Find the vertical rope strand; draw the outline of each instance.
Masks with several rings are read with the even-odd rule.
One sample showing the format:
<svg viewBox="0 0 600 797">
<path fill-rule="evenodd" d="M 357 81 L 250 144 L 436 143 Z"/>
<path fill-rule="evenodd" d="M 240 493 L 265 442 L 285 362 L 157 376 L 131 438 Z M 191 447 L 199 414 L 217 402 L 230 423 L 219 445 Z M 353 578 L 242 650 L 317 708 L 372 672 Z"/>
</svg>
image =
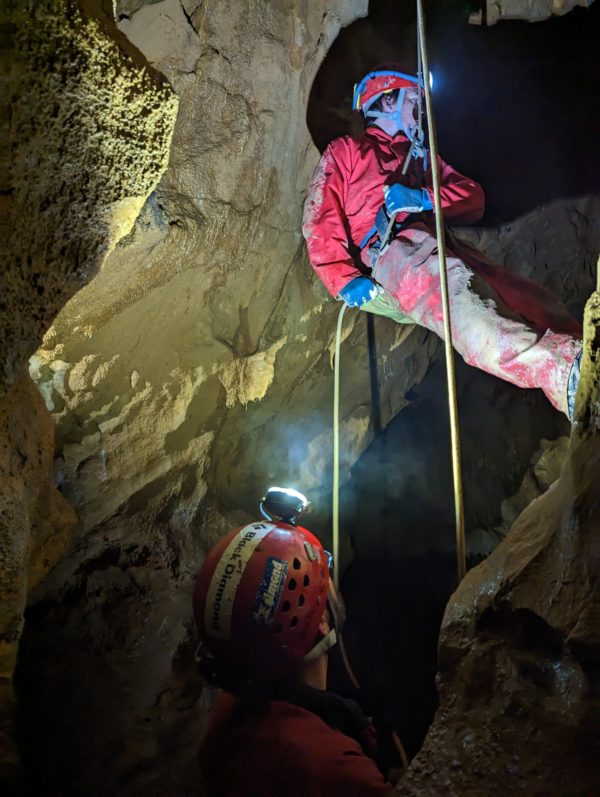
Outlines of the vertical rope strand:
<svg viewBox="0 0 600 797">
<path fill-rule="evenodd" d="M 340 356 L 342 323 L 346 306 L 343 302 L 338 317 L 335 344 L 334 367 L 333 431 L 333 474 L 332 497 L 332 541 L 334 564 L 334 585 L 339 591 L 339 575 L 340 571 L 339 550 L 339 472 L 340 468 L 339 455 L 339 406 Z"/>
<path fill-rule="evenodd" d="M 433 179 L 435 219 L 438 246 L 440 279 L 444 321 L 444 341 L 447 377 L 449 415 L 450 419 L 451 444 L 455 513 L 457 565 L 458 579 L 459 583 L 466 573 L 466 556 L 464 506 L 460 441 L 453 348 L 452 343 L 451 323 L 446 266 L 444 226 L 441 203 L 437 142 L 435 123 L 432 105 L 423 8 L 423 0 L 417 0 L 417 22 L 419 59 L 422 67 L 431 154 L 431 167 Z"/>
</svg>

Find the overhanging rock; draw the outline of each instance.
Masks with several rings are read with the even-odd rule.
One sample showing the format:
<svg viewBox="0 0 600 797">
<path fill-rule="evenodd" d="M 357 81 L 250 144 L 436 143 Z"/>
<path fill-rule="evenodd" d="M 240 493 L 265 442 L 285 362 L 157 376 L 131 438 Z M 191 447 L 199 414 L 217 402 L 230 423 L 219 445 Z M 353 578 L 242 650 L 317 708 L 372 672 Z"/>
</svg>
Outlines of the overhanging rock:
<svg viewBox="0 0 600 797">
<path fill-rule="evenodd" d="M 562 16 L 576 7 L 589 7 L 594 0 L 484 0 L 485 16 L 482 9 L 469 15 L 469 23 L 479 25 L 483 22 L 489 26 L 504 20 L 524 20 L 533 22 L 545 20 L 554 15 Z"/>
</svg>

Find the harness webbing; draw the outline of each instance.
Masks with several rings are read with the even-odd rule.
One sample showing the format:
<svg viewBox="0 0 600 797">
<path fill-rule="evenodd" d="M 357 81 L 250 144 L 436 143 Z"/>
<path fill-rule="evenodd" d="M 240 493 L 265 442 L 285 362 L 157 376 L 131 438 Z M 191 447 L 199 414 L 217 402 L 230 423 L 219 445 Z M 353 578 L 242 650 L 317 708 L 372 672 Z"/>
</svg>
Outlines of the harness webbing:
<svg viewBox="0 0 600 797">
<path fill-rule="evenodd" d="M 377 226 L 375 223 L 372 228 L 366 234 L 359 244 L 359 249 L 362 251 L 369 241 L 375 234 L 377 231 Z"/>
</svg>

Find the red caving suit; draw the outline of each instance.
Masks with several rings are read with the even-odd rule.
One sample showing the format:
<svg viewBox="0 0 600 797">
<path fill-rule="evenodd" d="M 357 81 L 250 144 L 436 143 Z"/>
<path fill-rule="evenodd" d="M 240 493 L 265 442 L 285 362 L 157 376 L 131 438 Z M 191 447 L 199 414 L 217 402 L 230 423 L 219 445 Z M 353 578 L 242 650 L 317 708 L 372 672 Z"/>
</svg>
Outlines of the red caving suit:
<svg viewBox="0 0 600 797">
<path fill-rule="evenodd" d="M 558 299 L 537 283 L 496 266 L 476 251 L 456 242 L 446 249 L 453 345 L 466 362 L 523 388 L 541 388 L 554 406 L 567 414 L 567 384 L 572 364 L 581 348 L 581 328 Z M 303 230 L 311 263 L 332 296 L 336 297 L 344 286 L 361 273 L 368 272 L 374 259 L 367 244 L 360 253 L 358 247 L 374 224 L 375 215 L 384 201 L 383 186 L 395 183 L 426 188 L 434 201 L 430 166 L 423 175 L 422 159 L 413 159 L 405 176 L 400 173 L 410 145 L 403 132 L 391 137 L 378 126 L 370 126 L 360 141 L 347 136 L 334 140 L 324 152 L 310 184 L 304 210 Z M 379 259 L 372 276 L 393 299 L 406 321 L 417 323 L 443 337 L 443 316 L 434 215 L 431 211 L 410 217 L 406 227 L 397 232 Z M 469 224 L 481 218 L 484 207 L 483 188 L 439 159 L 442 208 L 445 222 Z M 402 224 L 409 214 L 398 214 L 396 220 Z"/>
<path fill-rule="evenodd" d="M 386 797 L 393 792 L 373 760 L 364 750 L 374 744 L 368 735 L 371 728 L 365 729 L 364 747 L 356 740 L 333 728 L 323 719 L 311 711 L 283 700 L 270 700 L 260 709 L 248 706 L 229 693 L 221 693 L 211 716 L 210 726 L 202 744 L 199 757 L 204 779 L 202 797 Z"/>
</svg>

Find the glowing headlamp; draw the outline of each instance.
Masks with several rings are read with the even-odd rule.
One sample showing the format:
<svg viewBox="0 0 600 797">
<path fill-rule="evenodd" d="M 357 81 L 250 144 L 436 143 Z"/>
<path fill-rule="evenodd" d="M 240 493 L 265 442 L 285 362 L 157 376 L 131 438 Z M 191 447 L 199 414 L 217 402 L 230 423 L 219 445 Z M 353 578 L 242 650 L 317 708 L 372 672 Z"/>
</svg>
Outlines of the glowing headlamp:
<svg viewBox="0 0 600 797">
<path fill-rule="evenodd" d="M 291 525 L 296 525 L 298 518 L 305 510 L 309 503 L 308 499 L 301 493 L 291 488 L 279 487 L 270 487 L 259 503 L 259 508 L 262 515 L 269 520 L 278 519 Z"/>
</svg>

